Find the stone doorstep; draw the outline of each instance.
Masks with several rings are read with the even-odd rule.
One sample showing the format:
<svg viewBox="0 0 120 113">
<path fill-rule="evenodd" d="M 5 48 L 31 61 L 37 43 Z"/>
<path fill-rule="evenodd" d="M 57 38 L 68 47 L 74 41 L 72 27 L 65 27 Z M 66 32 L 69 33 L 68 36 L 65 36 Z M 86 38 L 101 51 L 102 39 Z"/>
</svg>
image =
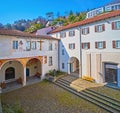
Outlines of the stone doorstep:
<svg viewBox="0 0 120 113">
<path fill-rule="evenodd" d="M 86 89 L 86 87 L 82 87 L 78 86 L 75 84 L 70 84 L 70 87 L 78 91 L 79 92 Z"/>
</svg>

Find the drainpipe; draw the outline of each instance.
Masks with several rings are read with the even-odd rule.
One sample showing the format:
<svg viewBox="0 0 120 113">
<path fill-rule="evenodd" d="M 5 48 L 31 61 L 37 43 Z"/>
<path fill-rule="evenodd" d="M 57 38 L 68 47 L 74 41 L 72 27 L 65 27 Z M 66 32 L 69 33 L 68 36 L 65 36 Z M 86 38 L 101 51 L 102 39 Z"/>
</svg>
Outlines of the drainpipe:
<svg viewBox="0 0 120 113">
<path fill-rule="evenodd" d="M 80 74 L 79 77 L 82 78 L 82 47 L 81 34 L 81 27 L 78 27 L 79 33 L 79 37 L 80 41 L 79 39 L 80 47 L 80 54 L 79 52 L 80 58 L 80 65 L 79 70 L 80 68 L 79 73 Z"/>
</svg>

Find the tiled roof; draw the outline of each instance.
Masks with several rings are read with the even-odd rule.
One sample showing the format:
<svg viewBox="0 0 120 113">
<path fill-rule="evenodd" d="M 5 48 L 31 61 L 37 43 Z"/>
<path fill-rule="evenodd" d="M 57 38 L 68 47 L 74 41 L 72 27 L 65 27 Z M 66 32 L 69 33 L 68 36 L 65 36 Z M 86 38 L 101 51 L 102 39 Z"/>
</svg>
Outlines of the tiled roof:
<svg viewBox="0 0 120 113">
<path fill-rule="evenodd" d="M 110 18 L 118 16 L 120 16 L 120 10 L 116 10 L 116 11 L 109 12 L 96 16 L 95 17 L 86 19 L 72 24 L 70 24 L 66 26 L 60 27 L 48 33 L 50 34 L 54 33 L 68 29 L 80 26 L 95 22 Z"/>
<path fill-rule="evenodd" d="M 37 35 L 37 36 L 33 34 L 28 33 L 16 30 L 2 29 L 0 29 L 0 35 L 4 35 L 13 36 L 17 36 L 26 37 L 39 38 L 49 39 L 53 39 L 58 40 L 57 38 L 54 38 L 50 36 L 41 35 Z"/>
</svg>

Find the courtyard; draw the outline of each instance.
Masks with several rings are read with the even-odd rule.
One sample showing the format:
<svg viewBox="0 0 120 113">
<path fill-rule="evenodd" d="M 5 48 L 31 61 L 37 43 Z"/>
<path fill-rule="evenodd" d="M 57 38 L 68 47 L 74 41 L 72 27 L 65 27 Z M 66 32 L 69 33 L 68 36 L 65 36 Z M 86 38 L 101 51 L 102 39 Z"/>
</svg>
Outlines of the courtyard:
<svg viewBox="0 0 120 113">
<path fill-rule="evenodd" d="M 23 88 L 18 89 L 7 93 L 3 93 L 1 96 L 2 106 L 7 105 L 14 105 L 15 103 L 19 103 L 19 104 L 25 113 L 106 113 L 108 112 L 95 105 L 78 97 L 75 95 L 57 86 L 47 81 L 43 81 L 32 85 L 27 86 Z M 7 112 L 2 112 L 5 113 Z"/>
</svg>

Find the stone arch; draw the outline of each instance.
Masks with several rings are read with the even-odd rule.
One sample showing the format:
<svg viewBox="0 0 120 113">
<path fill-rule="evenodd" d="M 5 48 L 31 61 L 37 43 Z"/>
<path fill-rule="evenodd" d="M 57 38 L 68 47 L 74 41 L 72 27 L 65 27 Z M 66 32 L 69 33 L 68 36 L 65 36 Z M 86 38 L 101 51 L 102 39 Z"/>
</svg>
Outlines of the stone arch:
<svg viewBox="0 0 120 113">
<path fill-rule="evenodd" d="M 37 58 L 33 58 L 29 59 L 26 63 L 26 76 L 33 76 L 37 74 L 38 72 L 41 76 L 42 72 L 42 65 L 41 61 Z"/>
<path fill-rule="evenodd" d="M 3 81 L 7 82 L 14 81 L 20 77 L 24 76 L 23 75 L 23 67 L 22 63 L 16 60 L 9 60 L 5 61 L 1 66 L 0 73 L 0 82 L 4 82 Z M 14 75 L 12 75 L 13 71 L 12 73 L 13 69 L 14 67 Z M 8 69 L 8 72 L 5 71 Z M 6 79 L 7 74 L 8 76 Z"/>
<path fill-rule="evenodd" d="M 79 58 L 74 57 L 70 57 L 68 61 L 68 73 L 76 76 L 79 77 L 79 69 L 80 63 L 78 59 Z"/>
</svg>

